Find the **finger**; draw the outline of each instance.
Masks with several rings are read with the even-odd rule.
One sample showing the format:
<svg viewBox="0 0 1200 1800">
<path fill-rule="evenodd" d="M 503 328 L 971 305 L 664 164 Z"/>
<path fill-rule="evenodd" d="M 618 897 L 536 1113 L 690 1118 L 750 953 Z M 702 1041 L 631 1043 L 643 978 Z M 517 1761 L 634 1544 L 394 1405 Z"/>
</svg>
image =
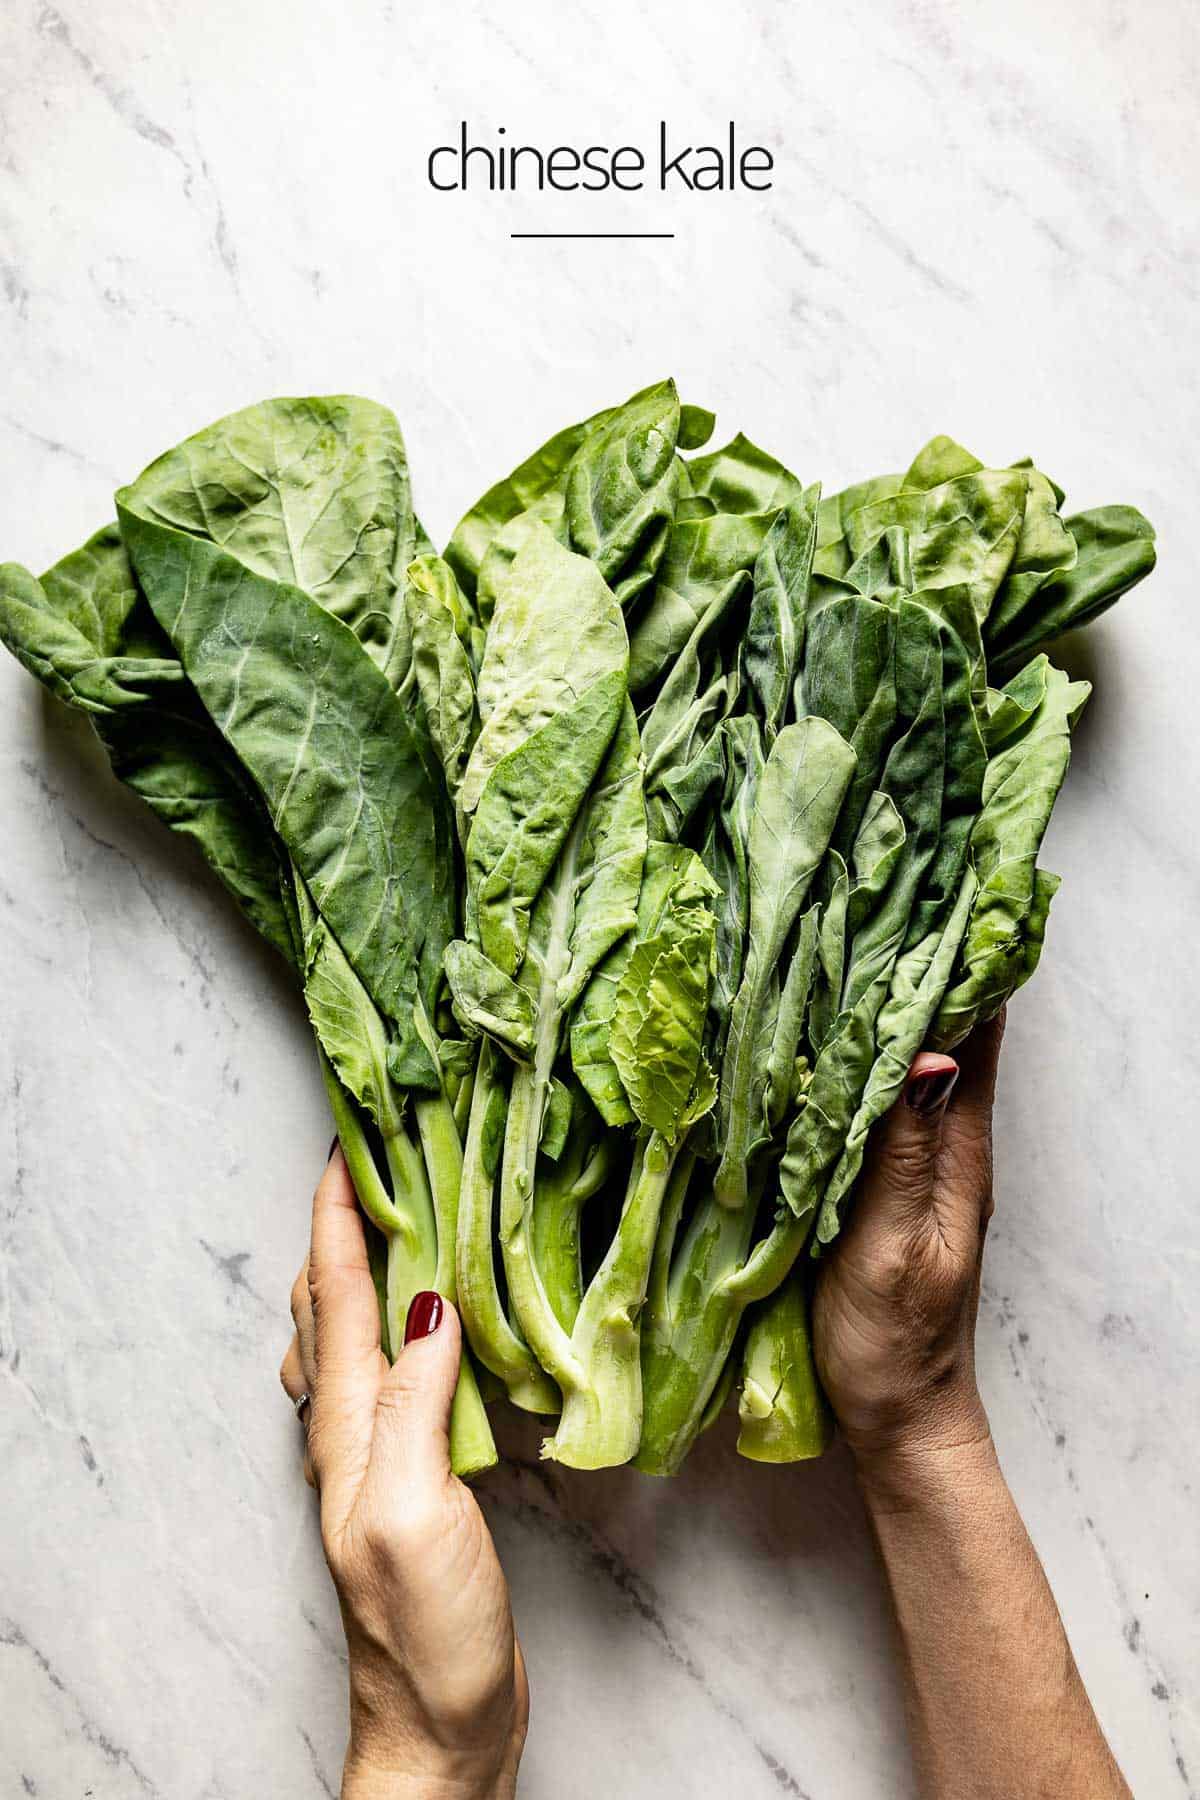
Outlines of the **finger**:
<svg viewBox="0 0 1200 1800">
<path fill-rule="evenodd" d="M 859 1212 L 866 1208 L 871 1219 L 886 1218 L 889 1223 L 913 1223 L 932 1209 L 934 1180 L 946 1106 L 958 1078 L 958 1065 L 951 1056 L 922 1050 L 910 1068 L 902 1094 L 873 1131 L 866 1155 Z"/>
<path fill-rule="evenodd" d="M 385 1484 L 400 1484 L 409 1494 L 436 1494 L 450 1476 L 449 1437 L 450 1417 L 461 1357 L 461 1328 L 456 1310 L 437 1294 L 419 1293 L 410 1306 L 404 1347 L 381 1383 L 378 1397 L 373 1451 Z"/>
<path fill-rule="evenodd" d="M 310 1455 L 323 1496 L 335 1514 L 347 1507 L 369 1458 L 376 1397 L 386 1364 L 380 1350 L 378 1306 L 353 1186 L 342 1153 L 336 1150 L 314 1195 L 311 1244 L 307 1281 L 313 1320 L 314 1383 L 309 1436 Z"/>
<path fill-rule="evenodd" d="M 303 1368 L 299 1337 L 294 1335 L 280 1369 L 280 1379 L 285 1391 L 294 1403 L 311 1392 L 310 1385 Z M 304 1439 L 303 1474 L 308 1485 L 315 1488 L 316 1480 L 308 1443 L 307 1419 L 303 1419 Z M 311 1407 L 310 1399 L 310 1407 L 305 1409 L 307 1415 Z"/>
<path fill-rule="evenodd" d="M 308 1286 L 312 1307 L 317 1378 L 320 1383 L 328 1367 L 341 1372 L 372 1362 L 380 1344 L 378 1304 L 370 1270 L 362 1219 L 345 1159 L 339 1149 L 334 1152 L 314 1195 L 311 1244 L 308 1266 Z"/>
<path fill-rule="evenodd" d="M 291 1295 L 291 1311 L 295 1327 L 301 1367 L 306 1385 L 310 1392 L 315 1385 L 316 1358 L 315 1349 L 315 1329 L 312 1302 L 309 1287 L 309 1260 L 307 1256 L 293 1284 Z"/>
<path fill-rule="evenodd" d="M 962 1075 L 945 1115 L 939 1153 L 935 1195 L 939 1216 L 946 1230 L 970 1239 L 985 1227 L 992 1211 L 992 1120 L 999 1054 L 1004 1030 L 1004 1012 L 976 1028 L 956 1052 Z"/>
</svg>

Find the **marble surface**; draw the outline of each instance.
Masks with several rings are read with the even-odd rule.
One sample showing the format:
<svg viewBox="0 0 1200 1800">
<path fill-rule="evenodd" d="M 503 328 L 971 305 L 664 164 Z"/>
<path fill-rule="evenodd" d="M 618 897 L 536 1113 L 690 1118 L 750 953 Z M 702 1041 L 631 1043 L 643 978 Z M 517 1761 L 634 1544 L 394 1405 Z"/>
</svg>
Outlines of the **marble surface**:
<svg viewBox="0 0 1200 1800">
<path fill-rule="evenodd" d="M 929 433 L 948 430 L 996 461 L 1033 450 L 1080 504 L 1132 500 L 1160 527 L 1160 573 L 1074 653 L 1097 685 L 1047 859 L 1066 876 L 1042 973 L 1013 1009 L 1000 1106 L 999 1196 L 980 1331 L 981 1375 L 1003 1454 L 1103 1721 L 1139 1797 L 1198 1792 L 1197 1309 L 1200 1233 L 1191 1131 L 1198 1082 L 1196 616 L 1197 14 L 1184 1 L 850 0 L 838 7 L 731 0 L 720 7 L 283 0 L 12 0 L 0 20 L 0 549 L 40 568 L 109 516 L 111 489 L 193 427 L 267 393 L 359 389 L 394 405 L 406 429 L 421 509 L 434 533 L 547 431 L 670 371 L 691 396 L 831 485 L 905 461 Z M 344 1733 L 342 1648 L 290 1415 L 275 1382 L 309 1197 L 330 1133 L 304 1023 L 277 970 L 206 878 L 108 777 L 92 739 L 5 659 L 0 677 L 0 1792 L 210 1800 L 334 1794 Z M 670 1794 L 851 1800 L 911 1794 L 884 1600 L 845 1460 L 781 1475 L 739 1463 L 727 1432 L 706 1441 L 675 1485 L 544 1471 L 521 1437 L 487 1493 L 532 1671 L 535 1710 L 522 1791 L 538 1800 Z M 778 159 L 768 196 L 434 196 L 424 184 L 424 152 L 464 118 L 536 139 L 651 140 L 660 117 L 698 138 L 733 116 Z M 511 242 L 511 230 L 580 229 L 675 230 L 675 241 L 624 245 Z"/>
</svg>

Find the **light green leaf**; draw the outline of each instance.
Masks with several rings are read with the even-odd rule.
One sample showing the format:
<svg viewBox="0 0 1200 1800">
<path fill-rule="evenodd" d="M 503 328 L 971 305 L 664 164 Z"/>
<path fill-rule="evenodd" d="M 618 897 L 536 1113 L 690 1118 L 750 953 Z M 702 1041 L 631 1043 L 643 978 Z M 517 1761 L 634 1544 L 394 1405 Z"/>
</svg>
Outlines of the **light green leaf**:
<svg viewBox="0 0 1200 1800">
<path fill-rule="evenodd" d="M 564 472 L 583 440 L 611 415 L 607 409 L 582 422 L 558 432 L 501 481 L 493 485 L 457 524 L 443 554 L 467 594 L 474 597 L 480 569 L 487 553 L 502 528 L 534 505 L 560 482 Z"/>
<path fill-rule="evenodd" d="M 610 1050 L 633 1111 L 641 1124 L 657 1132 L 668 1144 L 675 1145 L 684 1130 L 714 1102 L 716 1086 L 704 1065 L 702 1046 L 708 995 L 713 937 L 712 915 L 702 914 L 708 925 L 673 943 L 658 935 L 635 944 L 617 989 Z"/>
<path fill-rule="evenodd" d="M 149 466 L 137 482 L 138 508 L 145 518 L 215 544 L 256 575 L 305 591 L 352 630 L 393 687 L 399 686 L 408 669 L 408 638 L 402 590 L 404 570 L 427 543 L 413 513 L 407 459 L 398 424 L 389 410 L 355 396 L 273 399 L 236 412 L 193 436 Z"/>
<path fill-rule="evenodd" d="M 679 491 L 680 477 L 676 454 L 682 411 L 673 381 L 663 382 L 642 391 L 614 410 L 580 443 L 564 475 L 565 515 L 571 547 L 594 561 L 624 608 L 630 607 L 653 579 L 665 549 Z"/>
<path fill-rule="evenodd" d="M 412 645 L 412 665 L 429 732 L 452 798 L 457 795 L 478 728 L 474 680 L 468 648 L 470 617 L 452 570 L 440 557 L 424 556 L 409 564 L 405 594 Z"/>
<path fill-rule="evenodd" d="M 512 1055 L 520 1059 L 532 1051 L 535 1018 L 533 1003 L 528 993 L 471 944 L 463 940 L 454 940 L 446 947 L 444 966 L 456 1016 L 464 1026 L 493 1037 Z"/>
<path fill-rule="evenodd" d="M 623 937 L 596 968 L 576 1004 L 571 1029 L 571 1058 L 576 1074 L 607 1124 L 616 1126 L 634 1123 L 634 1116 L 611 1054 L 610 1040 L 618 986 L 627 967 L 636 941 L 655 939 L 673 945 L 709 929 L 703 916 L 711 913 L 718 888 L 693 852 L 682 846 L 651 842 L 646 849 L 643 875 L 637 904 L 636 935 Z"/>
<path fill-rule="evenodd" d="M 609 746 L 625 703 L 627 641 L 619 607 L 593 565 L 559 546 L 547 531 L 535 534 L 516 558 L 502 587 L 476 689 L 482 724 L 460 787 L 459 806 L 471 822 L 467 844 L 468 920 L 486 954 L 506 973 L 516 974 L 528 939 L 530 913 Z"/>
</svg>

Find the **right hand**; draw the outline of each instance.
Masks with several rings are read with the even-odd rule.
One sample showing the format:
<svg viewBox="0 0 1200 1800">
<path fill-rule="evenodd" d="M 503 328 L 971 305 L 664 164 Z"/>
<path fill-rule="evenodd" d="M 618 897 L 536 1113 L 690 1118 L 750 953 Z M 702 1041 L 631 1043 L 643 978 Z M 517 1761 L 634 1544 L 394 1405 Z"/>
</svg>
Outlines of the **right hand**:
<svg viewBox="0 0 1200 1800">
<path fill-rule="evenodd" d="M 909 1072 L 903 1095 L 872 1134 L 859 1193 L 848 1225 L 820 1276 L 814 1300 L 814 1352 L 819 1374 L 845 1437 L 861 1466 L 910 1452 L 939 1451 L 985 1441 L 990 1433 L 975 1379 L 974 1344 L 984 1238 L 992 1210 L 991 1124 L 996 1073 L 1004 1014 L 974 1031 L 953 1057 L 922 1051 Z"/>
<path fill-rule="evenodd" d="M 390 1367 L 381 1351 L 377 1303 L 353 1186 L 340 1150 L 335 1151 L 315 1195 L 310 1256 L 292 1291 L 296 1333 L 280 1372 L 292 1400 L 310 1394 L 306 1471 L 319 1491 L 323 1545 L 341 1607 L 348 1648 L 351 1726 L 342 1793 L 344 1800 L 505 1800 L 513 1795 L 528 1719 L 528 1689 L 503 1573 L 477 1500 L 449 1469 L 448 1423 L 462 1346 L 457 1314 L 445 1301 Z"/>
</svg>

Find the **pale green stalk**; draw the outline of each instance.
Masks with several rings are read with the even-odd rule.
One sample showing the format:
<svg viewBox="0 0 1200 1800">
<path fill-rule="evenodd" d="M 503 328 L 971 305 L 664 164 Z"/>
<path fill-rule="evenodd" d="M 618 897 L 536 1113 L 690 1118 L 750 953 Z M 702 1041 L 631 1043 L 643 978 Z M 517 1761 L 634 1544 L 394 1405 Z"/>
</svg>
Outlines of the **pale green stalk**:
<svg viewBox="0 0 1200 1800">
<path fill-rule="evenodd" d="M 483 1364 L 503 1382 L 512 1401 L 527 1411 L 555 1413 L 559 1406 L 558 1392 L 507 1319 L 498 1289 L 493 1244 L 494 1171 L 487 1169 L 486 1127 L 500 1088 L 498 1065 L 499 1053 L 487 1039 L 481 1042 L 464 1150 L 456 1243 L 456 1270 L 459 1305 L 473 1350 Z"/>
<path fill-rule="evenodd" d="M 679 1151 L 654 1132 L 643 1133 L 636 1149 L 625 1207 L 609 1250 L 583 1298 L 570 1339 L 571 1351 L 582 1372 L 582 1379 L 564 1389 L 564 1406 L 556 1433 L 543 1445 L 543 1455 L 577 1468 L 605 1467 L 625 1463 L 635 1454 L 641 1434 L 642 1404 L 639 1316 L 646 1294 L 659 1222 Z"/>
</svg>

